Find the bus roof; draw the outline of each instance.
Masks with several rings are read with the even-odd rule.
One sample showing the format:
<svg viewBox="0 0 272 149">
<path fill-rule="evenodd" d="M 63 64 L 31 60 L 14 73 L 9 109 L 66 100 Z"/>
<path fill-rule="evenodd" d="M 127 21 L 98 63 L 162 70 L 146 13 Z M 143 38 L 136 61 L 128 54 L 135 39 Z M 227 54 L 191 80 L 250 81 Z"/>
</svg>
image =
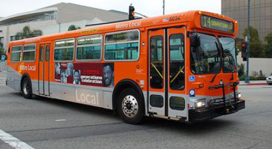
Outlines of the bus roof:
<svg viewBox="0 0 272 149">
<path fill-rule="evenodd" d="M 94 34 L 98 34 L 102 33 L 122 31 L 123 30 L 140 29 L 140 30 L 145 28 L 148 29 L 157 28 L 174 25 L 178 24 L 182 25 L 186 24 L 188 30 L 197 29 L 204 30 L 206 30 L 201 27 L 201 15 L 205 15 L 224 20 L 228 21 L 233 22 L 234 26 L 234 32 L 232 33 L 228 33 L 220 31 L 212 31 L 215 32 L 220 32 L 218 33 L 234 36 L 237 34 L 237 30 L 238 26 L 237 21 L 234 20 L 226 16 L 214 13 L 203 11 L 196 10 L 194 11 L 190 11 L 179 13 L 172 14 L 161 16 L 146 18 L 142 19 L 130 20 L 122 22 L 113 23 L 109 24 L 103 24 L 99 25 L 91 26 L 81 29 L 73 31 L 68 31 L 63 33 L 59 33 L 30 38 L 19 40 L 14 41 L 10 42 L 10 46 L 14 45 L 23 44 L 28 44 L 43 41 L 50 41 L 58 39 L 68 38 L 82 36 L 86 36 Z"/>
</svg>

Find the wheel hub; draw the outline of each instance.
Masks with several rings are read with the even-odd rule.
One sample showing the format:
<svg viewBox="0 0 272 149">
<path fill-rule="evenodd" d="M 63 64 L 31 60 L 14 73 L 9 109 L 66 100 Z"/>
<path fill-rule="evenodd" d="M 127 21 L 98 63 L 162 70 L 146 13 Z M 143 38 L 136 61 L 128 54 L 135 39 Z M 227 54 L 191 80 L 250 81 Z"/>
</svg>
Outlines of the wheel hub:
<svg viewBox="0 0 272 149">
<path fill-rule="evenodd" d="M 25 95 L 28 95 L 28 92 L 29 88 L 28 83 L 24 83 L 23 87 L 23 91 Z"/>
<path fill-rule="evenodd" d="M 132 118 L 136 116 L 138 112 L 138 103 L 135 97 L 131 95 L 126 95 L 128 96 L 125 96 L 122 102 L 122 106 L 123 112 L 126 116 Z"/>
</svg>

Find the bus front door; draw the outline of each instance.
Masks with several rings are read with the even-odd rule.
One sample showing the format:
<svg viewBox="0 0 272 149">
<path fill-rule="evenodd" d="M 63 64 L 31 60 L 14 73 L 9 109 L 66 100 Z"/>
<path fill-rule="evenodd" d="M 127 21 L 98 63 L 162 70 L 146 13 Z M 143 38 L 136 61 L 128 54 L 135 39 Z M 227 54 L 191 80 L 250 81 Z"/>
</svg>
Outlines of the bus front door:
<svg viewBox="0 0 272 149">
<path fill-rule="evenodd" d="M 185 27 L 172 27 L 174 28 L 159 29 L 153 30 L 149 30 L 149 59 L 148 63 L 149 67 L 149 79 L 148 102 L 148 112 L 155 116 L 175 119 L 179 119 L 186 120 L 187 116 L 187 111 L 185 89 L 185 47 L 186 31 Z"/>
<path fill-rule="evenodd" d="M 50 44 L 40 44 L 39 53 L 39 77 L 38 82 L 39 80 L 39 86 L 38 91 L 39 89 L 39 95 L 50 96 Z"/>
</svg>

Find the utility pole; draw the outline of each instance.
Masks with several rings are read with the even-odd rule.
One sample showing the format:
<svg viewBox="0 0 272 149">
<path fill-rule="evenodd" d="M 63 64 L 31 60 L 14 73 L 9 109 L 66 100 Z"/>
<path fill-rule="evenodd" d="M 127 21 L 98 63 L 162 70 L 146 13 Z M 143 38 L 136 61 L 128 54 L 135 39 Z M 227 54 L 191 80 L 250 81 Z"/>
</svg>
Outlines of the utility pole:
<svg viewBox="0 0 272 149">
<path fill-rule="evenodd" d="M 248 42 L 247 49 L 247 69 L 246 74 L 245 83 L 250 83 L 249 74 L 249 62 L 250 48 L 250 37 L 251 39 L 250 34 L 250 10 L 251 0 L 248 0 L 248 21 L 247 36 L 247 44 Z"/>
<path fill-rule="evenodd" d="M 163 0 L 163 15 L 165 15 L 165 0 Z"/>
</svg>

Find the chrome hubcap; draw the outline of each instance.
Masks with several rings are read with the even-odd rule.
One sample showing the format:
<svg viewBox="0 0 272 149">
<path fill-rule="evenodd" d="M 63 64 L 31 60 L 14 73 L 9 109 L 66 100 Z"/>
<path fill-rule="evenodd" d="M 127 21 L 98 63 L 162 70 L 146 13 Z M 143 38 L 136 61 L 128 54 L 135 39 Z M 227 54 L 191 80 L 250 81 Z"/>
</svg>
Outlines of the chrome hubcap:
<svg viewBox="0 0 272 149">
<path fill-rule="evenodd" d="M 25 82 L 23 86 L 23 91 L 25 95 L 28 95 L 28 90 L 29 88 L 28 83 Z"/>
<path fill-rule="evenodd" d="M 138 112 L 138 105 L 137 101 L 135 97 L 131 95 L 126 95 L 128 96 L 125 96 L 122 102 L 122 108 L 123 112 L 127 117 L 132 118 L 136 116 Z"/>
</svg>

